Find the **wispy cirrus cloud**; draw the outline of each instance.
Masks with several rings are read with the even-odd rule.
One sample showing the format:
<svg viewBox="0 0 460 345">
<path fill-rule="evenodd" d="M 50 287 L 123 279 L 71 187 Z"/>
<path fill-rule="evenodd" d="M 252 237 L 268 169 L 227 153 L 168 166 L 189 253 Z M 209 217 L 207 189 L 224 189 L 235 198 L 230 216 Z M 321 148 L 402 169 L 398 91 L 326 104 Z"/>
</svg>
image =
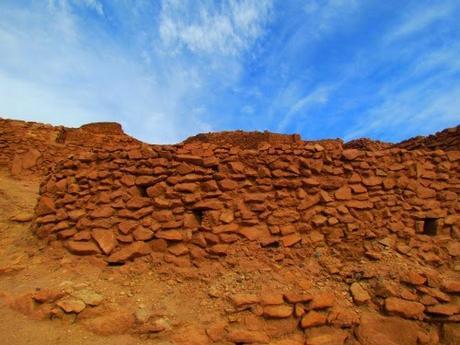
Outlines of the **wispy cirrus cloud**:
<svg viewBox="0 0 460 345">
<path fill-rule="evenodd" d="M 328 102 L 330 94 L 333 88 L 332 86 L 324 86 L 322 85 L 317 88 L 302 97 L 295 102 L 287 111 L 282 117 L 279 122 L 277 127 L 277 131 L 281 132 L 285 132 L 290 124 L 293 120 L 295 116 L 301 112 L 306 113 L 313 107 L 323 105 Z"/>
<path fill-rule="evenodd" d="M 412 35 L 417 34 L 427 29 L 438 22 L 442 21 L 451 16 L 455 6 L 453 2 L 447 1 L 440 1 L 442 2 L 431 4 L 430 6 L 426 6 L 426 4 L 421 3 L 418 8 L 413 9 L 406 13 L 401 23 L 392 30 L 390 32 L 385 38 L 387 42 L 392 42 L 408 38 Z"/>
<path fill-rule="evenodd" d="M 271 6 L 271 1 L 263 0 L 225 1 L 218 4 L 192 1 L 180 1 L 166 0 L 162 2 L 159 24 L 159 32 L 164 48 L 176 52 L 180 49 L 187 49 L 194 53 L 202 53 L 212 55 L 239 55 L 242 51 L 247 50 L 264 31 L 264 25 L 269 21 Z"/>
<path fill-rule="evenodd" d="M 376 137 L 386 141 L 399 141 L 414 135 L 414 126 L 418 135 L 425 135 L 432 134 L 433 132 L 459 123 L 460 115 L 458 110 L 460 106 L 460 87 L 456 87 L 452 89 L 442 88 L 438 91 L 434 91 L 430 82 L 411 88 L 403 92 L 395 92 L 392 90 L 383 96 L 383 100 L 379 105 L 374 107 L 369 110 L 365 120 L 361 121 L 344 136 L 345 141 L 365 136 Z"/>
<path fill-rule="evenodd" d="M 455 57 L 460 55 L 459 36 L 446 31 L 447 27 L 439 23 L 446 23 L 453 30 L 460 29 L 460 25 L 453 20 L 460 12 L 460 7 L 453 2 L 447 1 L 429 7 L 418 4 L 410 8 L 397 24 L 389 30 L 380 44 L 376 46 L 376 65 L 371 67 L 371 71 L 386 63 L 401 68 L 392 73 L 386 82 L 382 82 L 375 90 L 373 105 L 369 106 L 366 114 L 356 117 L 355 125 L 350 127 L 344 136 L 347 140 L 363 136 L 377 137 L 389 141 L 401 140 L 414 135 L 427 134 L 460 123 L 459 101 L 460 93 L 460 64 Z"/>
<path fill-rule="evenodd" d="M 102 16 L 104 15 L 104 11 L 102 3 L 97 0 L 74 0 L 76 4 L 80 4 L 88 7 L 92 9 Z"/>
</svg>

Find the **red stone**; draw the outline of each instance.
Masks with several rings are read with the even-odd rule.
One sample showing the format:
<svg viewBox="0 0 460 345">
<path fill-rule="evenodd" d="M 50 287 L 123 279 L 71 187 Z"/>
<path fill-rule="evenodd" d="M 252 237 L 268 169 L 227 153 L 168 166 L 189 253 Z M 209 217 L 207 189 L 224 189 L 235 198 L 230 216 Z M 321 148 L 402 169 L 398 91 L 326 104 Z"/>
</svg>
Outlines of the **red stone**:
<svg viewBox="0 0 460 345">
<path fill-rule="evenodd" d="M 152 250 L 150 246 L 146 243 L 141 241 L 137 241 L 123 247 L 118 251 L 111 254 L 108 259 L 108 262 L 113 263 L 118 263 L 123 262 L 142 256 L 150 254 Z"/>
<path fill-rule="evenodd" d="M 155 237 L 161 239 L 176 241 L 181 241 L 183 238 L 183 234 L 181 231 L 177 230 L 161 230 L 154 233 Z"/>
<path fill-rule="evenodd" d="M 347 160 L 354 160 L 363 154 L 363 152 L 356 149 L 347 149 L 342 152 L 342 156 Z"/>
<path fill-rule="evenodd" d="M 65 244 L 66 248 L 72 253 L 78 255 L 91 255 L 100 253 L 100 250 L 96 244 L 92 242 L 83 242 L 71 241 L 67 241 Z"/>
<path fill-rule="evenodd" d="M 39 201 L 35 210 L 35 212 L 37 216 L 41 216 L 53 213 L 57 212 L 56 211 L 54 200 L 49 197 L 45 196 L 42 196 Z"/>
<path fill-rule="evenodd" d="M 114 209 L 111 207 L 107 206 L 103 206 L 101 207 L 96 209 L 90 213 L 90 217 L 95 218 L 108 218 L 114 215 Z"/>
<path fill-rule="evenodd" d="M 93 229 L 92 232 L 92 236 L 102 250 L 106 255 L 109 255 L 115 247 L 116 245 L 116 241 L 115 236 L 112 230 L 100 229 Z"/>
<path fill-rule="evenodd" d="M 341 201 L 346 200 L 350 200 L 352 197 L 351 188 L 348 186 L 343 186 L 337 190 L 334 194 L 336 199 Z"/>
<path fill-rule="evenodd" d="M 238 188 L 238 183 L 232 180 L 226 179 L 219 181 L 218 184 L 221 189 L 225 191 L 229 191 Z"/>
<path fill-rule="evenodd" d="M 151 205 L 152 203 L 151 198 L 141 197 L 136 196 L 132 198 L 126 203 L 126 207 L 129 209 L 133 209 L 135 210 L 143 208 Z"/>
<path fill-rule="evenodd" d="M 269 305 L 264 307 L 263 310 L 263 314 L 265 317 L 272 318 L 287 318 L 291 316 L 293 311 L 293 310 L 292 306 L 285 304 L 281 304 L 279 305 Z"/>
<path fill-rule="evenodd" d="M 423 318 L 423 313 L 425 309 L 424 305 L 420 303 L 416 302 L 407 301 L 399 298 L 394 297 L 390 297 L 385 300 L 385 308 L 388 312 L 397 314 L 407 318 L 417 319 L 422 320 Z"/>
<path fill-rule="evenodd" d="M 310 311 L 302 317 L 301 322 L 301 327 L 304 328 L 308 328 L 317 326 L 321 326 L 325 324 L 326 324 L 327 320 L 326 316 L 322 314 L 315 311 Z"/>
</svg>

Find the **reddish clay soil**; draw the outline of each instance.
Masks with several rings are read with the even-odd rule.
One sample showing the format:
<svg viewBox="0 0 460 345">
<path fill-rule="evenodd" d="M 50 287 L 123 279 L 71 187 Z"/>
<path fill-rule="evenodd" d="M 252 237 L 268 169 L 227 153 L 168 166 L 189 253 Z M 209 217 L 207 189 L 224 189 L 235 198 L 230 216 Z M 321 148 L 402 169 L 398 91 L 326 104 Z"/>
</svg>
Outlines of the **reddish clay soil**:
<svg viewBox="0 0 460 345">
<path fill-rule="evenodd" d="M 341 140 L 303 141 L 299 137 L 267 133 L 224 132 L 199 135 L 176 145 L 148 145 L 131 138 L 115 123 L 89 124 L 76 129 L 0 119 L 0 335 L 4 344 L 179 344 L 366 345 L 460 344 L 460 131 L 458 126 L 425 138 L 414 138 L 397 145 L 362 139 L 344 145 Z"/>
</svg>

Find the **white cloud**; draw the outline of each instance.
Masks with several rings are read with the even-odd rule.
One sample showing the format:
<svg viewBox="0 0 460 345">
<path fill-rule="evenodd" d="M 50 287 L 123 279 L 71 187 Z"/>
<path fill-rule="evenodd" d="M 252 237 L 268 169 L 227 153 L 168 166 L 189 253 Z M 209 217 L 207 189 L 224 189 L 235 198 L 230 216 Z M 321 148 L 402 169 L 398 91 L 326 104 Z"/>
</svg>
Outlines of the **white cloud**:
<svg viewBox="0 0 460 345">
<path fill-rule="evenodd" d="M 312 29 L 312 34 L 317 38 L 335 28 L 344 21 L 347 21 L 354 18 L 351 14 L 356 11 L 360 4 L 357 0 L 310 0 L 304 5 L 304 9 L 307 16 L 307 25 L 311 25 Z"/>
<path fill-rule="evenodd" d="M 110 9 L 117 12 L 123 20 L 119 25 L 113 22 L 114 15 L 111 11 L 111 26 L 120 25 L 116 30 L 123 30 L 124 38 L 110 34 L 105 35 L 103 25 L 107 20 L 102 2 L 91 0 L 49 0 L 48 3 L 32 2 L 28 8 L 0 3 L 0 112 L 2 116 L 73 126 L 95 121 L 117 121 L 123 123 L 126 131 L 145 141 L 155 143 L 175 143 L 199 132 L 212 130 L 206 102 L 216 89 L 230 87 L 238 82 L 243 52 L 248 51 L 262 34 L 271 6 L 269 1 L 225 1 L 222 6 L 201 4 L 194 16 L 181 16 L 196 6 L 194 0 L 185 5 L 182 1 L 165 1 L 161 10 L 147 1 L 142 5 L 138 2 L 133 10 L 130 2 L 120 2 Z M 99 21 L 87 22 L 78 7 L 84 7 L 100 15 Z M 157 33 L 165 29 L 171 19 L 172 41 L 167 43 L 168 32 L 161 40 Z M 168 44 L 176 44 L 176 55 L 164 54 L 172 47 Z M 201 60 L 200 54 L 206 54 L 211 59 Z"/>
<path fill-rule="evenodd" d="M 428 134 L 459 123 L 460 91 L 458 84 L 460 46 L 452 34 L 459 26 L 452 21 L 458 11 L 453 1 L 445 1 L 441 4 L 437 3 L 429 6 L 419 4 L 406 8 L 401 17 L 382 39 L 372 46 L 372 51 L 364 49 L 356 63 L 359 67 L 348 79 L 347 83 L 352 83 L 356 79 L 361 80 L 377 74 L 381 80 L 372 84 L 372 92 L 361 100 L 367 103 L 365 110 L 356 115 L 348 124 L 344 139 L 349 140 L 364 136 L 384 140 L 400 140 L 419 134 Z"/>
<path fill-rule="evenodd" d="M 397 40 L 405 39 L 412 35 L 417 34 L 421 32 L 437 22 L 444 19 L 452 14 L 453 7 L 451 3 L 436 4 L 427 6 L 422 5 L 416 9 L 408 12 L 406 16 L 404 16 L 402 21 L 396 28 L 391 31 L 385 39 L 388 42 L 393 42 Z"/>
<path fill-rule="evenodd" d="M 48 0 L 48 8 L 55 10 L 64 10 L 69 11 L 72 5 L 79 7 L 84 7 L 96 12 L 99 16 L 104 16 L 104 9 L 102 3 L 98 0 Z"/>
<path fill-rule="evenodd" d="M 241 1 L 231 0 L 225 1 L 218 5 L 211 3 L 206 3 L 194 1 L 185 1 L 163 0 L 160 18 L 159 33 L 166 50 L 177 52 L 184 48 L 194 53 L 200 53 L 214 55 L 236 56 L 247 49 L 263 34 L 264 26 L 270 19 L 271 1 L 265 0 L 245 0 Z"/>
<path fill-rule="evenodd" d="M 82 5 L 94 10 L 97 13 L 102 16 L 104 16 L 104 11 L 102 3 L 101 3 L 97 0 L 74 0 L 75 3 L 79 5 Z"/>
<path fill-rule="evenodd" d="M 331 66 L 329 59 L 319 61 L 338 31 L 345 38 L 369 14 L 362 9 L 376 9 L 357 0 L 315 0 L 277 3 L 276 8 L 271 1 L 244 0 L 200 1 L 191 0 L 129 1 L 104 2 L 100 0 L 49 0 L 48 4 L 37 0 L 30 0 L 30 6 L 18 5 L 14 2 L 0 2 L 0 111 L 1 115 L 75 126 L 92 121 L 114 120 L 123 123 L 127 131 L 148 142 L 170 143 L 179 141 L 198 132 L 227 127 L 260 128 L 265 127 L 285 131 L 303 125 L 307 117 L 322 115 L 321 109 L 328 109 L 327 119 L 350 128 L 347 137 L 408 130 L 446 124 L 455 120 L 460 90 L 452 86 L 458 84 L 460 46 L 450 38 L 459 36 L 431 36 L 431 27 L 435 28 L 448 14 L 442 5 L 426 8 L 411 6 L 412 11 L 386 36 L 393 40 L 369 42 L 353 55 L 337 56 L 338 66 Z M 357 108 L 367 115 L 351 118 L 347 110 Z M 365 95 L 355 95 L 354 83 Z M 455 29 L 446 29 L 447 25 L 438 25 L 451 34 Z M 333 93 L 341 99 L 330 102 Z M 419 120 L 411 127 L 411 116 Z M 274 23 L 272 32 L 267 30 Z"/>
<path fill-rule="evenodd" d="M 382 89 L 380 97 L 384 100 L 368 110 L 366 116 L 360 119 L 357 125 L 349 129 L 344 138 L 345 140 L 349 140 L 364 136 L 378 137 L 387 140 L 394 138 L 401 140 L 417 134 L 430 134 L 434 132 L 456 124 L 460 121 L 460 87 L 451 87 L 449 83 L 442 83 L 443 77 L 435 75 L 422 82 L 407 87 L 402 91 L 394 88 Z"/>
<path fill-rule="evenodd" d="M 442 69 L 446 71 L 451 75 L 460 72 L 460 43 L 455 43 L 453 44 L 448 44 L 440 48 L 429 51 L 418 58 L 414 66 L 414 73 L 419 74 L 425 73 L 431 71 L 438 69 Z"/>
<path fill-rule="evenodd" d="M 333 88 L 334 87 L 322 85 L 300 98 L 295 101 L 295 102 L 282 117 L 277 126 L 277 131 L 284 132 L 291 123 L 296 115 L 298 116 L 305 117 L 306 114 L 311 107 L 325 104 L 328 100 L 329 95 Z"/>
</svg>

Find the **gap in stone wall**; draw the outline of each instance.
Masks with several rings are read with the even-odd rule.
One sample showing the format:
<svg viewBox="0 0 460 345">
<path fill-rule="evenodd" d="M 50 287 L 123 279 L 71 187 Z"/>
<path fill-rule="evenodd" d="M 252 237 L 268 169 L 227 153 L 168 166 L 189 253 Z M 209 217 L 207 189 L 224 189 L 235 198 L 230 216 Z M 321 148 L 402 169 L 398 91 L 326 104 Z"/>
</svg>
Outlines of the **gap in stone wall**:
<svg viewBox="0 0 460 345">
<path fill-rule="evenodd" d="M 202 224 L 203 219 L 204 215 L 202 210 L 192 210 L 193 214 L 200 225 Z"/>
<path fill-rule="evenodd" d="M 438 227 L 438 219 L 436 218 L 426 218 L 424 219 L 423 234 L 430 236 L 434 236 L 437 235 Z"/>
<path fill-rule="evenodd" d="M 142 197 L 148 197 L 147 191 L 147 187 L 143 186 L 137 186 L 138 192 L 139 190 L 139 195 Z"/>
</svg>

